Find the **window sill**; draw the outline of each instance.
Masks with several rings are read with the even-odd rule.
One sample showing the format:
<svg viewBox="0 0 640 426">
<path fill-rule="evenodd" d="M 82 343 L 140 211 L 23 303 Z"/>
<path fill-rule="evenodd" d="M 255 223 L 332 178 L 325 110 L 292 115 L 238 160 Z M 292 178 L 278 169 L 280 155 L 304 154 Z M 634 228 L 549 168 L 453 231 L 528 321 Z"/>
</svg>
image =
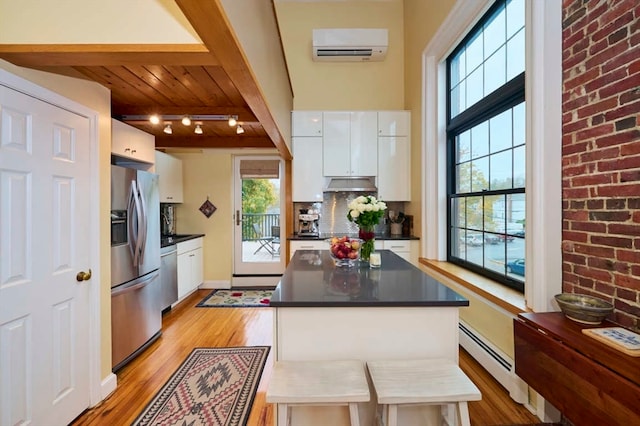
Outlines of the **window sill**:
<svg viewBox="0 0 640 426">
<path fill-rule="evenodd" d="M 438 273 L 452 280 L 471 292 L 491 302 L 514 315 L 531 311 L 527 308 L 524 295 L 514 290 L 504 286 L 492 280 L 448 262 L 428 259 L 424 258 L 420 258 L 419 263 L 428 269 Z"/>
</svg>

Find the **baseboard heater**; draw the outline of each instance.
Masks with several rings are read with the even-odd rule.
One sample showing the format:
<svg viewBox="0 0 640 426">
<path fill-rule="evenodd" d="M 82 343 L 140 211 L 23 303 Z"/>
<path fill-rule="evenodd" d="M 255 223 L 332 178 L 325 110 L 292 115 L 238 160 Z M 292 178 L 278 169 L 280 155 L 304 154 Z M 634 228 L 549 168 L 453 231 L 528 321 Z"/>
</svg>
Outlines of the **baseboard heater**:
<svg viewBox="0 0 640 426">
<path fill-rule="evenodd" d="M 509 357 L 485 339 L 475 330 L 467 324 L 460 320 L 459 325 L 460 345 L 500 383 L 509 393 L 511 398 L 518 403 L 524 404 L 528 403 L 528 393 L 527 384 L 518 377 L 515 373 L 515 365 L 514 360 Z"/>
</svg>

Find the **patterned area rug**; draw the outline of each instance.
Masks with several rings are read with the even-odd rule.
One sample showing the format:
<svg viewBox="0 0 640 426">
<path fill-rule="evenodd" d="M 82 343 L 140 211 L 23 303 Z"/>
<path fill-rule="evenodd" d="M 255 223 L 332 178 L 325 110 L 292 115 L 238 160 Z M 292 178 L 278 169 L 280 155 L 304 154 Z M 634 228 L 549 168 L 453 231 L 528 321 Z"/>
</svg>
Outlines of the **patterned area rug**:
<svg viewBox="0 0 640 426">
<path fill-rule="evenodd" d="M 200 307 L 268 307 L 270 304 L 270 299 L 273 293 L 273 289 L 244 289 L 240 290 L 215 290 L 207 296 L 195 306 Z"/>
<path fill-rule="evenodd" d="M 270 347 L 265 346 L 218 348 L 196 348 L 192 352 L 134 422 L 135 426 L 151 425 L 226 426 L 245 425 L 250 413 L 252 404 Z"/>
</svg>

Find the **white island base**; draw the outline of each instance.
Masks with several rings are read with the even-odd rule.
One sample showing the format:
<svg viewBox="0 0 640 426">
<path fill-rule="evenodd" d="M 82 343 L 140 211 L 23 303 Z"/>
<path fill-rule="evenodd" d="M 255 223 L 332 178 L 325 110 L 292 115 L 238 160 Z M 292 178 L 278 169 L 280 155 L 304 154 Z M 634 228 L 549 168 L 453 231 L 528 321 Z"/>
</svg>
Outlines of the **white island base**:
<svg viewBox="0 0 640 426">
<path fill-rule="evenodd" d="M 336 360 L 357 359 L 365 362 L 370 360 L 444 358 L 458 362 L 458 332 L 459 306 L 433 306 L 381 307 L 276 307 L 274 318 L 274 343 L 276 360 Z M 348 409 L 336 407 L 296 407 L 292 410 L 291 425 L 300 426 L 349 425 Z M 399 424 L 436 424 L 440 411 L 437 407 L 415 406 L 399 409 Z M 375 392 L 369 378 L 371 403 L 359 405 L 361 425 L 376 425 L 376 413 Z M 276 406 L 274 419 L 278 419 Z"/>
</svg>

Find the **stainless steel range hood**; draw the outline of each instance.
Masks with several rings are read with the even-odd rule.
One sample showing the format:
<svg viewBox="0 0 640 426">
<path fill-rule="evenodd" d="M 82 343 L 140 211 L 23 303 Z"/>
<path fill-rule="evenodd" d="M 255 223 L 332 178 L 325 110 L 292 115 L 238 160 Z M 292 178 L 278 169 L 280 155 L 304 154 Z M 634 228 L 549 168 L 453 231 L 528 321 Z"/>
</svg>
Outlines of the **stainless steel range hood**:
<svg viewBox="0 0 640 426">
<path fill-rule="evenodd" d="M 375 177 L 333 177 L 323 192 L 338 192 L 342 191 L 351 192 L 377 192 L 377 189 L 374 183 Z"/>
</svg>

